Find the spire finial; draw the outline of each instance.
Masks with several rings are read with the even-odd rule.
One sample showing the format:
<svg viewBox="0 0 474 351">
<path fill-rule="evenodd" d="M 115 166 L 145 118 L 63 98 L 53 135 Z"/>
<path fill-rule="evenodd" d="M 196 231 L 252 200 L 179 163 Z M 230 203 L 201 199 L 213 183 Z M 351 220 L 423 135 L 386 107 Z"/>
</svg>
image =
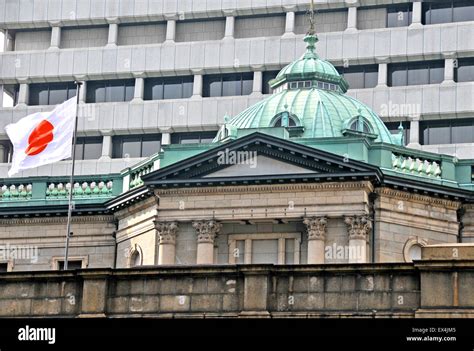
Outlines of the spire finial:
<svg viewBox="0 0 474 351">
<path fill-rule="evenodd" d="M 309 14 L 309 18 L 310 26 L 309 30 L 307 34 L 310 35 L 315 35 L 315 13 L 314 4 L 314 0 L 311 0 Z"/>
</svg>

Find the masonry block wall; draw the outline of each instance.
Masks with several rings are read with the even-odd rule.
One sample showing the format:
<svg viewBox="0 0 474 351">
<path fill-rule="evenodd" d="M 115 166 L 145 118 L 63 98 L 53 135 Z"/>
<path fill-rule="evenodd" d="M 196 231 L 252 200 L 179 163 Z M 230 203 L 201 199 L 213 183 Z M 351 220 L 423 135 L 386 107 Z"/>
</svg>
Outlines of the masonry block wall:
<svg viewBox="0 0 474 351">
<path fill-rule="evenodd" d="M 360 265 L 326 266 L 281 266 L 263 265 L 239 266 L 146 268 L 125 270 L 96 270 L 73 272 L 53 272 L 0 274 L 0 285 L 2 292 L 0 299 L 0 317 L 33 317 L 38 316 L 73 317 L 83 316 L 106 317 L 166 317 L 170 318 L 191 317 L 349 317 L 423 317 L 435 315 L 439 317 L 469 317 L 474 315 L 474 296 L 472 292 L 473 276 L 471 271 L 464 269 L 458 272 L 459 286 L 453 283 L 451 268 L 461 264 L 472 269 L 473 261 L 456 262 L 449 261 L 437 263 Z M 439 281 L 444 282 L 443 290 L 439 290 Z"/>
</svg>

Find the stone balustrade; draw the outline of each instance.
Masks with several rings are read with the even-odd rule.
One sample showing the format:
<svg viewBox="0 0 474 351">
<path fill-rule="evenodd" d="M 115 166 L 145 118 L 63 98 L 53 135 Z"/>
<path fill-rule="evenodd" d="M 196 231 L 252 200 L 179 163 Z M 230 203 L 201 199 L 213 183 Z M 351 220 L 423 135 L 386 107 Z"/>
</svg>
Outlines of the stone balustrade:
<svg viewBox="0 0 474 351">
<path fill-rule="evenodd" d="M 426 177 L 435 178 L 440 178 L 442 173 L 442 169 L 440 163 L 435 161 L 417 158 L 414 158 L 407 156 L 395 154 L 392 154 L 392 169 L 398 172 Z"/>
<path fill-rule="evenodd" d="M 32 184 L 11 184 L 9 185 L 5 184 L 0 187 L 1 201 L 23 200 L 27 200 L 31 198 L 32 194 Z"/>
<path fill-rule="evenodd" d="M 112 195 L 113 185 L 113 181 L 89 181 L 91 182 L 86 181 L 82 182 L 74 182 L 73 197 L 106 197 Z M 70 187 L 70 183 L 56 182 L 58 183 L 50 183 L 46 190 L 46 199 L 66 199 L 69 195 Z"/>
</svg>

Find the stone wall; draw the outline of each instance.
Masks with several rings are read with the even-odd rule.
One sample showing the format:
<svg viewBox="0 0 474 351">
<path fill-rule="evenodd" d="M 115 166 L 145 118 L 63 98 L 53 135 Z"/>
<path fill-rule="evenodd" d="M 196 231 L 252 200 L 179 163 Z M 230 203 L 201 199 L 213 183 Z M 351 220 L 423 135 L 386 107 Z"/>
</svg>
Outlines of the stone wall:
<svg viewBox="0 0 474 351">
<path fill-rule="evenodd" d="M 317 266 L 275 266 L 271 265 L 174 267 L 110 270 L 97 269 L 72 272 L 0 273 L 0 317 L 30 317 L 41 316 L 72 317 L 180 317 L 324 317 L 362 316 L 409 317 L 435 315 L 439 317 L 474 316 L 474 295 L 471 288 L 474 283 L 474 260 L 438 262 L 428 261 L 411 264 L 341 265 Z M 457 283 L 451 278 L 455 272 L 457 276 Z"/>
<path fill-rule="evenodd" d="M 13 271 L 32 271 L 57 269 L 57 262 L 64 259 L 64 251 L 66 236 L 66 216 L 54 217 L 12 219 L 0 219 L 0 234 L 1 262 L 6 261 L 10 264 Z M 115 226 L 113 216 L 107 215 L 98 215 L 94 216 L 74 216 L 71 228 L 73 235 L 70 240 L 69 260 L 83 260 L 83 268 L 101 268 L 114 267 L 115 253 L 115 240 L 114 236 Z"/>
<path fill-rule="evenodd" d="M 375 227 L 375 242 L 376 262 L 404 262 L 405 258 L 403 254 L 405 246 L 409 240 L 416 240 L 425 244 L 446 243 L 457 243 L 459 226 L 456 211 L 461 206 L 460 202 L 434 198 L 386 188 L 378 188 L 377 191 Z"/>
</svg>

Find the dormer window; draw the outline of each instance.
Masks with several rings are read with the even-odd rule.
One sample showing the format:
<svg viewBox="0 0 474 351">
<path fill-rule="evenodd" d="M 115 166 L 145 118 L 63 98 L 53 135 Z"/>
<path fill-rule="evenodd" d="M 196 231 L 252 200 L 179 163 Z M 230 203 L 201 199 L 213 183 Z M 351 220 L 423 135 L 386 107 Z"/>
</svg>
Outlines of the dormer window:
<svg viewBox="0 0 474 351">
<path fill-rule="evenodd" d="M 279 113 L 275 116 L 270 124 L 271 127 L 296 127 L 300 125 L 300 124 L 297 117 L 287 111 L 286 111 Z"/>
<path fill-rule="evenodd" d="M 364 133 L 371 133 L 371 129 L 368 123 L 364 118 L 360 117 L 352 122 L 349 128 L 351 130 Z"/>
</svg>

